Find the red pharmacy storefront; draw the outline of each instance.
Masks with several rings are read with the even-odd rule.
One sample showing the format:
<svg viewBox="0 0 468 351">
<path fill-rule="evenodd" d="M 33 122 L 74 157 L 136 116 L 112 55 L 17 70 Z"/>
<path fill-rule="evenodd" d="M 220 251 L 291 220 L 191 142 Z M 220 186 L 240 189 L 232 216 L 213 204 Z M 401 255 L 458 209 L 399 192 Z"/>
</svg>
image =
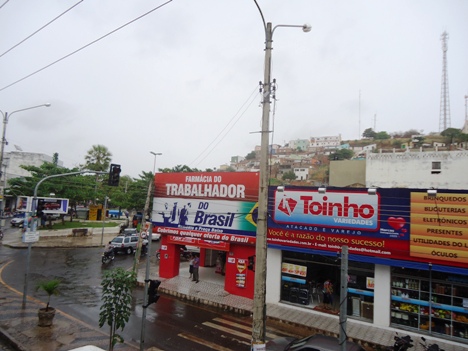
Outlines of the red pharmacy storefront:
<svg viewBox="0 0 468 351">
<path fill-rule="evenodd" d="M 229 293 L 253 299 L 254 283 L 254 272 L 250 269 L 255 252 L 255 243 L 259 174 L 255 172 L 210 172 L 206 173 L 158 173 L 155 177 L 155 189 L 152 214 L 153 232 L 161 234 L 160 267 L 159 275 L 163 278 L 171 278 L 179 275 L 181 246 L 199 247 L 200 267 L 216 266 L 217 260 L 222 259 L 222 273 L 225 277 L 225 290 Z"/>
</svg>

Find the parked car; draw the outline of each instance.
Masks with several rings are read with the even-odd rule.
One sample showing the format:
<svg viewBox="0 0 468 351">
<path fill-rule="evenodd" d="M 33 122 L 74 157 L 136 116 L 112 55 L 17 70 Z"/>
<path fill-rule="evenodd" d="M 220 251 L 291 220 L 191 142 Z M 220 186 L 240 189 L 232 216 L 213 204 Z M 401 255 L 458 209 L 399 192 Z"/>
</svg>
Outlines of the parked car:
<svg viewBox="0 0 468 351">
<path fill-rule="evenodd" d="M 16 215 L 11 219 L 10 223 L 12 227 L 22 227 L 24 223 L 25 214 L 23 213 Z"/>
<path fill-rule="evenodd" d="M 125 253 L 129 255 L 133 253 L 136 249 L 138 243 L 139 237 L 136 235 L 120 235 L 111 240 L 111 244 L 114 248 L 115 252 L 121 252 Z M 143 243 L 148 242 L 146 239 Z"/>
<path fill-rule="evenodd" d="M 341 346 L 337 338 L 320 334 L 316 334 L 302 339 L 298 339 L 290 337 L 285 337 L 277 338 L 267 342 L 266 347 L 266 351 L 302 351 L 341 351 Z M 359 344 L 348 341 L 347 340 L 346 345 L 346 351 L 365 351 Z"/>
</svg>

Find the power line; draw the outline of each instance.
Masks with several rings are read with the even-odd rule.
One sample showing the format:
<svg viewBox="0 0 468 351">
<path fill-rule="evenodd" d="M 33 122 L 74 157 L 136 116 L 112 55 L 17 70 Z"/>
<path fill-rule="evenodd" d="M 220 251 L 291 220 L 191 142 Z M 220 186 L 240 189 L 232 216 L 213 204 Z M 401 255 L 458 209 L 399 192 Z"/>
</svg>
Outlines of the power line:
<svg viewBox="0 0 468 351">
<path fill-rule="evenodd" d="M 0 55 L 0 57 L 2 57 L 9 52 L 33 36 L 52 23 L 65 14 L 78 5 L 85 0 L 80 0 L 80 1 L 62 13 L 34 32 L 18 43 Z"/>
<path fill-rule="evenodd" d="M 173 1 L 169 0 L 162 4 L 143 14 L 132 20 L 117 28 L 95 40 L 80 48 L 72 52 L 53 62 L 45 66 L 10 84 L 1 88 L 0 91 L 2 91 L 30 77 L 46 69 L 67 58 L 92 45 L 129 25 L 142 18 L 157 10 Z"/>
<path fill-rule="evenodd" d="M 239 109 L 236 113 L 226 125 L 218 134 L 208 146 L 201 152 L 199 156 L 190 163 L 193 164 L 198 160 L 200 160 L 195 164 L 197 165 L 207 158 L 218 144 L 226 137 L 228 133 L 237 123 L 240 119 L 245 113 L 247 109 L 252 103 L 255 100 L 251 97 L 256 93 L 257 87 L 256 86 L 251 94 Z M 239 116 L 233 123 L 233 121 L 238 114 Z M 245 107 L 246 107 L 242 113 L 239 112 Z M 201 158 L 205 152 L 207 152 L 205 156 Z M 210 147 L 211 147 L 211 150 L 207 151 Z M 229 126 L 232 122 L 232 124 L 229 128 Z M 220 139 L 217 141 L 218 137 Z"/>
</svg>

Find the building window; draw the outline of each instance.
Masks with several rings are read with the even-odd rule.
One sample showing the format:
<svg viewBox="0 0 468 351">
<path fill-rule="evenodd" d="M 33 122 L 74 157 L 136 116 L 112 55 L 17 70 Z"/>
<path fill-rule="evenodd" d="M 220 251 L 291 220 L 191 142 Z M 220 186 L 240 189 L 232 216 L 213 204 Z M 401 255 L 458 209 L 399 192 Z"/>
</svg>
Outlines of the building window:
<svg viewBox="0 0 468 351">
<path fill-rule="evenodd" d="M 439 161 L 433 161 L 432 164 L 432 169 L 431 174 L 440 174 L 441 172 L 441 162 Z"/>
<path fill-rule="evenodd" d="M 391 293 L 391 322 L 393 326 L 400 327 L 407 329 L 412 328 L 426 333 L 449 338 L 459 338 L 464 342 L 468 341 L 468 310 L 467 306 L 468 286 L 468 280 L 466 276 L 450 273 L 398 268 L 393 266 L 392 270 Z"/>
</svg>

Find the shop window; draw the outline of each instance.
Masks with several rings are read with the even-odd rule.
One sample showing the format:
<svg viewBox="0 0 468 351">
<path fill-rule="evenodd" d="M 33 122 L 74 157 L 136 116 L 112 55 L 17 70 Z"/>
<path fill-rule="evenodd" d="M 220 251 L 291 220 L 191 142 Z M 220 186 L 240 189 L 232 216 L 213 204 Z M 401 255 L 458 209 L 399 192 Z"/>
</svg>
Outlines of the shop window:
<svg viewBox="0 0 468 351">
<path fill-rule="evenodd" d="M 281 301 L 300 305 L 325 312 L 338 313 L 340 297 L 341 263 L 337 257 L 332 256 L 312 255 L 299 252 L 283 251 L 282 269 L 281 276 Z M 373 321 L 374 287 L 374 265 L 363 262 L 348 261 L 348 267 L 349 277 L 347 297 L 348 315 L 355 318 L 369 321 Z M 325 301 L 326 295 L 324 291 L 324 284 L 329 278 L 333 286 L 332 301 Z"/>
<path fill-rule="evenodd" d="M 408 269 L 404 270 L 393 268 L 392 273 L 391 296 L 391 319 L 392 325 L 419 330 L 439 336 L 462 338 L 464 342 L 468 342 L 468 278 L 464 276 L 437 272 L 412 270 Z"/>
</svg>

